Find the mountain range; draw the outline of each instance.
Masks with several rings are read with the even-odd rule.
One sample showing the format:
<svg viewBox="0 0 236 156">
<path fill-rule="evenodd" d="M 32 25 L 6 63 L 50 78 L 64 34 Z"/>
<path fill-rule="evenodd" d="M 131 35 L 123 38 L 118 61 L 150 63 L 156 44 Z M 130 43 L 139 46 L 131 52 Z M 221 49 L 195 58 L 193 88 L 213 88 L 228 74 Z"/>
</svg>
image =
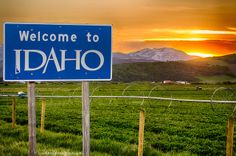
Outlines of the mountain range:
<svg viewBox="0 0 236 156">
<path fill-rule="evenodd" d="M 198 58 L 197 56 L 191 56 L 182 51 L 171 48 L 147 48 L 134 52 L 126 54 L 122 53 L 113 53 L 113 64 L 131 63 L 136 62 L 159 62 L 178 61 L 183 61 L 192 60 Z"/>
<path fill-rule="evenodd" d="M 147 48 L 131 53 L 127 54 L 119 53 L 113 53 L 113 81 L 131 82 L 132 81 L 162 81 L 167 80 L 178 81 L 201 82 L 205 83 L 228 82 L 236 82 L 236 54 L 227 55 L 219 57 L 202 58 L 188 55 L 182 51 L 177 50 L 172 48 Z M 3 62 L 3 47 L 0 43 L 0 80 L 2 80 Z"/>
</svg>

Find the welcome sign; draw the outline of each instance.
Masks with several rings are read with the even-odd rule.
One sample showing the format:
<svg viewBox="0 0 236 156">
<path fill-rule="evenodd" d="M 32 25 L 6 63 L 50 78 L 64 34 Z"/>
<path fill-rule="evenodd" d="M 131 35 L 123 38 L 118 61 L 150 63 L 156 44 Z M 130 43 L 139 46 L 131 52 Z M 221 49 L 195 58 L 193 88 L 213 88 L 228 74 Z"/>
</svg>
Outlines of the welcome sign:
<svg viewBox="0 0 236 156">
<path fill-rule="evenodd" d="M 4 23 L 4 71 L 3 76 L 5 81 L 82 81 L 86 80 L 99 81 L 111 80 L 112 76 L 112 54 L 111 39 L 112 27 L 109 25 L 71 25 L 49 24 L 39 24 L 17 23 Z"/>
</svg>

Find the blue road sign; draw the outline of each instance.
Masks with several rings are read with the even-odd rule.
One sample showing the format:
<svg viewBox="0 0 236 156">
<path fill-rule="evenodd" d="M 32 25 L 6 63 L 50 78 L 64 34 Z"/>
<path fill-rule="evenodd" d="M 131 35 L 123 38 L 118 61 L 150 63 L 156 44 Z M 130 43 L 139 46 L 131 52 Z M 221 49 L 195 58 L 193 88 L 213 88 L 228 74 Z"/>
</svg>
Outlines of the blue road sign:
<svg viewBox="0 0 236 156">
<path fill-rule="evenodd" d="M 53 24 L 44 24 L 12 23 L 4 23 L 4 67 L 3 76 L 5 81 L 87 81 L 100 81 L 111 80 L 112 76 L 112 51 L 111 42 L 112 27 L 109 25 L 75 25 Z"/>
</svg>

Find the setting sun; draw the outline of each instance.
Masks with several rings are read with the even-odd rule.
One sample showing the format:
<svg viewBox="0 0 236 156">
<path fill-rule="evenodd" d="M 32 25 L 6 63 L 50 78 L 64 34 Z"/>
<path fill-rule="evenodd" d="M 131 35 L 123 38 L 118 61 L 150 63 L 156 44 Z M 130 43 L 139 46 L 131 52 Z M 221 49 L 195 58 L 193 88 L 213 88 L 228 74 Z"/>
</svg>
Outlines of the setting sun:
<svg viewBox="0 0 236 156">
<path fill-rule="evenodd" d="M 215 55 L 211 54 L 204 53 L 198 52 L 188 52 L 187 54 L 189 55 L 203 57 L 201 58 L 212 57 Z"/>
</svg>

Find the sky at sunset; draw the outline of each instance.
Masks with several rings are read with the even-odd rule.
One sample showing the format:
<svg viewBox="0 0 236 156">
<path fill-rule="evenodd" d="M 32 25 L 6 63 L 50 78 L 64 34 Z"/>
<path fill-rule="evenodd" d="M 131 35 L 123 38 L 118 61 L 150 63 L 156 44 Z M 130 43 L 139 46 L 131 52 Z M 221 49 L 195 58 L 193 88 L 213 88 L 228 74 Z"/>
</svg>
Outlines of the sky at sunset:
<svg viewBox="0 0 236 156">
<path fill-rule="evenodd" d="M 127 53 L 149 47 L 149 48 L 170 47 L 185 51 L 189 54 L 207 56 L 226 55 L 224 54 L 236 53 L 236 0 L 98 0 L 36 0 L 0 0 L 0 28 L 1 32 L 0 43 L 4 42 L 3 41 L 2 27 L 4 22 L 28 22 L 49 23 L 96 24 L 113 24 L 113 51 Z"/>
</svg>

